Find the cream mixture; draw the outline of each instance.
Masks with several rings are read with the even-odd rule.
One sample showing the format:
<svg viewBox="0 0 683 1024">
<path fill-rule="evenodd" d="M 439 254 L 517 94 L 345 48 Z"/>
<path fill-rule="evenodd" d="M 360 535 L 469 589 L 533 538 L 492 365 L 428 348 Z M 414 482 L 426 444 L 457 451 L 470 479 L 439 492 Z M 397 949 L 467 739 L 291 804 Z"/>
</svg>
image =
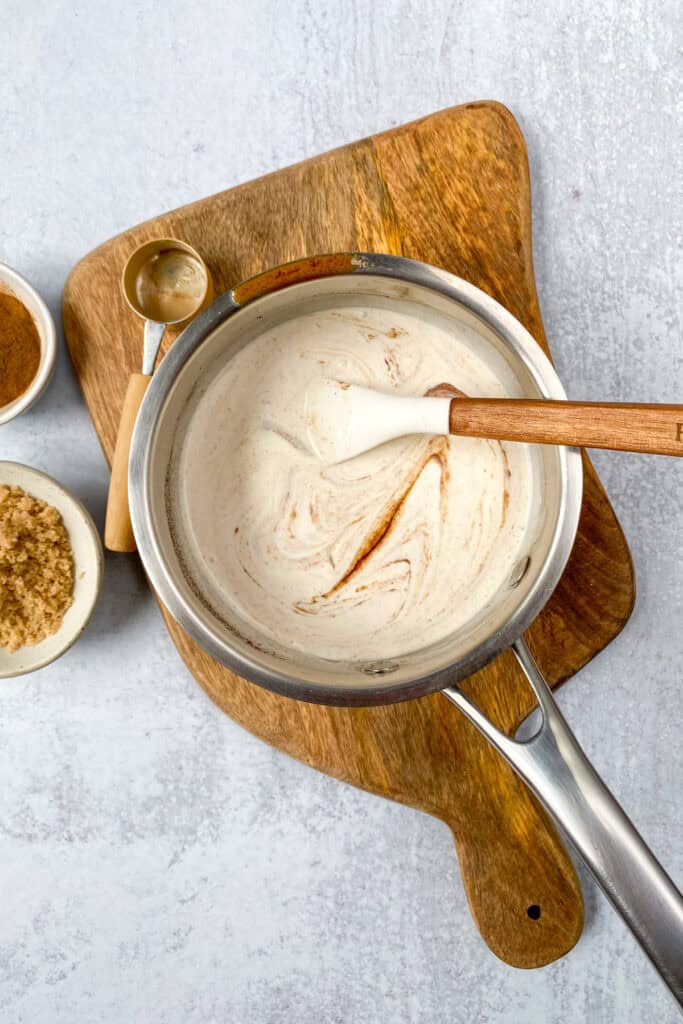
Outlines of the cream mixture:
<svg viewBox="0 0 683 1024">
<path fill-rule="evenodd" d="M 476 396 L 516 396 L 521 392 L 510 369 L 501 358 L 484 360 L 482 350 L 468 336 L 409 314 L 372 307 L 343 306 L 305 314 L 265 331 L 226 362 L 191 415 L 177 473 L 182 489 L 184 556 L 204 585 L 211 604 L 231 618 L 237 616 L 246 635 L 265 636 L 286 647 L 333 659 L 380 659 L 414 651 L 466 625 L 507 580 L 522 551 L 532 496 L 532 469 L 526 446 L 477 439 L 416 436 L 395 440 L 339 466 L 323 467 L 306 447 L 305 393 L 325 377 L 409 395 L 423 395 L 446 383 Z"/>
</svg>

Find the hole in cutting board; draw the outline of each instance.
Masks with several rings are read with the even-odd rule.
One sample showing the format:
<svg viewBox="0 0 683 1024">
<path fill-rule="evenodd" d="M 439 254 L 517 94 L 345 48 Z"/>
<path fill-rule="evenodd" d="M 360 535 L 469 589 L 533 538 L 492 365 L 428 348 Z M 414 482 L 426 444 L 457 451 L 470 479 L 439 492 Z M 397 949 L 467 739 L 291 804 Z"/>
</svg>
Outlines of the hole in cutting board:
<svg viewBox="0 0 683 1024">
<path fill-rule="evenodd" d="M 541 916 L 541 906 L 534 904 L 527 907 L 527 914 L 530 919 L 535 920 L 539 920 Z"/>
</svg>

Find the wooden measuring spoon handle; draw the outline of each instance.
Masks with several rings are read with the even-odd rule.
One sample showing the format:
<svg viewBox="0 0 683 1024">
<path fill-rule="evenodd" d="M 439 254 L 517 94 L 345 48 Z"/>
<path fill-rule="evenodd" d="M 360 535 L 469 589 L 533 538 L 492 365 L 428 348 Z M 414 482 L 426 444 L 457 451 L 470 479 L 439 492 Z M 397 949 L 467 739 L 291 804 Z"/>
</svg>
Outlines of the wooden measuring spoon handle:
<svg viewBox="0 0 683 1024">
<path fill-rule="evenodd" d="M 130 519 L 128 497 L 128 470 L 129 454 L 132 435 L 140 405 L 151 379 L 150 375 L 135 373 L 130 376 L 121 415 L 113 459 L 105 522 L 105 546 L 110 550 L 120 552 L 132 552 L 137 550 Z"/>
<path fill-rule="evenodd" d="M 601 448 L 676 456 L 683 456 L 683 405 L 660 405 L 574 402 L 545 400 L 455 398 L 450 404 L 449 429 L 451 434 L 546 444 L 562 444 L 591 448 Z"/>
</svg>

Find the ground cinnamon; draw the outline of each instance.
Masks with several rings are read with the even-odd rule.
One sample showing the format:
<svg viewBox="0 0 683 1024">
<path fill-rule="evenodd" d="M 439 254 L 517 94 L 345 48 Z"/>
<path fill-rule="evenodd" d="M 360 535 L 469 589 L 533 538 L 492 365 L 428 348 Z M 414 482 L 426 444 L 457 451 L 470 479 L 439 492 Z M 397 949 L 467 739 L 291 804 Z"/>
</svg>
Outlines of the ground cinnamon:
<svg viewBox="0 0 683 1024">
<path fill-rule="evenodd" d="M 0 408 L 15 400 L 26 391 L 37 373 L 40 362 L 41 350 L 40 336 L 32 316 L 23 304 L 12 294 L 0 292 Z"/>
</svg>

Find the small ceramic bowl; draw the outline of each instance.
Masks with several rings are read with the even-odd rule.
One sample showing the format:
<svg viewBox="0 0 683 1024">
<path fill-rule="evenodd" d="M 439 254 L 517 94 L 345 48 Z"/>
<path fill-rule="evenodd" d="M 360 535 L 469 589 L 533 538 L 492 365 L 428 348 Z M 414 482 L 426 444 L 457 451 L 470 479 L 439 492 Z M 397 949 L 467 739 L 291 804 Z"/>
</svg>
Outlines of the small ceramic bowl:
<svg viewBox="0 0 683 1024">
<path fill-rule="evenodd" d="M 37 373 L 27 390 L 11 403 L 0 407 L 0 426 L 24 412 L 38 399 L 45 389 L 53 372 L 57 353 L 57 336 L 54 321 L 45 303 L 29 283 L 22 276 L 5 264 L 0 263 L 0 290 L 14 295 L 27 309 L 35 322 L 41 342 L 41 357 Z"/>
<path fill-rule="evenodd" d="M 80 502 L 52 478 L 37 470 L 17 463 L 0 461 L 0 484 L 20 487 L 32 496 L 47 502 L 59 511 L 70 538 L 74 561 L 74 591 L 72 604 L 66 612 L 60 627 L 55 634 L 32 646 L 23 647 L 12 653 L 0 646 L 0 679 L 28 673 L 45 666 L 59 657 L 77 640 L 90 619 L 100 592 L 103 573 L 103 556 L 101 540 L 91 516 Z"/>
</svg>

